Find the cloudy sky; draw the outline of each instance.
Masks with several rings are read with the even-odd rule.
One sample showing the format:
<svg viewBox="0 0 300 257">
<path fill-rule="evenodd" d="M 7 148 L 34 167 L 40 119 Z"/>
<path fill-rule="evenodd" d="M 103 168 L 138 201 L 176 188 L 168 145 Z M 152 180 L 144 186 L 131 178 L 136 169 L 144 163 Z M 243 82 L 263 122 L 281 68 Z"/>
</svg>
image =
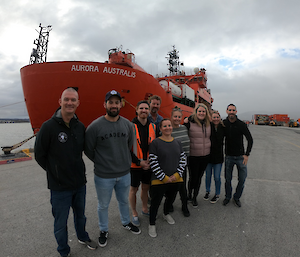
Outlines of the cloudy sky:
<svg viewBox="0 0 300 257">
<path fill-rule="evenodd" d="M 295 119 L 300 118 L 300 25 L 300 1 L 296 0 L 205 0 L 153 0 L 149 1 L 139 0 L 87 0 L 83 1 L 69 0 L 12 0 L 0 2 L 0 118 L 15 117 L 27 117 L 20 78 L 20 68 L 28 64 L 34 40 L 38 37 L 39 22 L 44 26 L 51 25 L 53 29 L 50 33 L 47 61 L 106 61 L 108 49 L 123 45 L 123 49 L 129 49 L 135 53 L 137 63 L 152 75 L 159 73 L 167 73 L 167 54 L 174 44 L 179 51 L 180 58 L 184 63 L 186 72 L 192 71 L 196 67 L 203 67 L 207 70 L 208 86 L 211 90 L 214 101 L 213 108 L 218 109 L 223 117 L 228 103 L 235 103 L 241 117 L 250 119 L 252 114 L 257 113 L 273 114 L 277 113 L 286 114 Z"/>
</svg>

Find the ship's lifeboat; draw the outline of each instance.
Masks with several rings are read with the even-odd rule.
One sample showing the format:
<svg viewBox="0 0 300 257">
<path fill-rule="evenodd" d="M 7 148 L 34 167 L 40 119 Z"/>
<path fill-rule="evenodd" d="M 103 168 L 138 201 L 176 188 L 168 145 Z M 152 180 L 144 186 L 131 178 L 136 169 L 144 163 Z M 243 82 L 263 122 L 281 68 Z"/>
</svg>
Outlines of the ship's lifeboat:
<svg viewBox="0 0 300 257">
<path fill-rule="evenodd" d="M 185 98 L 192 101 L 195 101 L 195 93 L 193 89 L 186 84 L 180 84 L 176 85 L 176 84 L 170 81 L 166 80 L 161 80 L 159 82 L 162 88 L 167 92 L 171 93 L 173 97 L 181 98 Z"/>
</svg>

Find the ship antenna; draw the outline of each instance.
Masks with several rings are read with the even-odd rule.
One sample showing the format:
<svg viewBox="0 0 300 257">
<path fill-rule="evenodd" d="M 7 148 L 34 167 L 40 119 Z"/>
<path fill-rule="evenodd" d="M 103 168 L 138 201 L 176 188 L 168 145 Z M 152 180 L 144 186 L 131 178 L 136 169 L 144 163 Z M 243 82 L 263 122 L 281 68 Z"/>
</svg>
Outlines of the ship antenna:
<svg viewBox="0 0 300 257">
<path fill-rule="evenodd" d="M 40 63 L 46 62 L 47 56 L 48 43 L 49 39 L 49 34 L 52 29 L 52 27 L 53 26 L 49 25 L 46 27 L 42 27 L 40 22 L 39 28 L 40 26 L 40 31 L 35 30 L 39 33 L 39 38 L 34 40 L 34 44 L 36 45 L 36 48 L 33 48 L 30 58 L 29 64 Z"/>
<path fill-rule="evenodd" d="M 169 63 L 168 62 L 169 67 L 168 69 L 170 73 L 170 75 L 173 75 L 180 74 L 180 66 L 183 66 L 183 63 L 179 61 L 179 51 L 176 50 L 175 45 L 173 45 L 173 50 L 169 52 L 168 51 L 168 56 L 165 58 L 167 58 Z"/>
</svg>

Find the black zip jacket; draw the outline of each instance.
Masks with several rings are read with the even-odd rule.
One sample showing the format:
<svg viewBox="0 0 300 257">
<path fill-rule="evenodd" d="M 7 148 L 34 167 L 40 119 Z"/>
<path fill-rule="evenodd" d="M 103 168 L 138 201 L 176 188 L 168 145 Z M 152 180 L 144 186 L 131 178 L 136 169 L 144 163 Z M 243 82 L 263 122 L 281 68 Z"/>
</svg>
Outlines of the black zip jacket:
<svg viewBox="0 0 300 257">
<path fill-rule="evenodd" d="M 244 122 L 238 119 L 235 122 L 231 123 L 227 117 L 223 122 L 225 126 L 225 154 L 229 156 L 238 156 L 245 155 L 249 156 L 253 145 L 253 139 L 247 126 Z M 243 136 L 245 136 L 248 142 L 246 152 L 245 152 L 243 140 Z"/>
<path fill-rule="evenodd" d="M 223 163 L 224 159 L 224 149 L 223 151 L 224 145 L 225 128 L 222 124 L 218 124 L 217 130 L 214 124 L 211 124 L 212 128 L 211 145 L 211 153 L 210 157 L 209 162 L 210 163 L 214 164 Z"/>
<path fill-rule="evenodd" d="M 62 191 L 65 190 L 75 190 L 86 184 L 85 165 L 82 158 L 82 154 L 84 147 L 85 128 L 75 115 L 71 120 L 68 127 L 63 120 L 61 116 L 60 107 L 50 119 L 43 123 L 40 130 L 37 135 L 34 150 L 35 158 L 38 163 L 47 173 L 48 188 L 52 190 Z"/>
</svg>

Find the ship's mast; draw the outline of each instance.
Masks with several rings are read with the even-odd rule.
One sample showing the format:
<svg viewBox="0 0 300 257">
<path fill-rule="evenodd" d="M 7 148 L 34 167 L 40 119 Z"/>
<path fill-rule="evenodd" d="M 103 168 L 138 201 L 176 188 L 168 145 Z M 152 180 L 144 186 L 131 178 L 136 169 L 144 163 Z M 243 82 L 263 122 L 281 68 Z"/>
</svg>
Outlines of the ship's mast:
<svg viewBox="0 0 300 257">
<path fill-rule="evenodd" d="M 183 66 L 183 63 L 179 61 L 179 51 L 176 50 L 175 45 L 173 45 L 173 50 L 169 52 L 168 51 L 168 56 L 165 58 L 167 58 L 169 63 L 169 67 L 168 69 L 170 73 L 170 76 L 179 74 L 180 72 L 180 66 Z"/>
<path fill-rule="evenodd" d="M 40 22 L 39 28 L 40 26 L 40 30 L 39 32 L 37 31 L 39 34 L 39 38 L 34 40 L 34 44 L 36 45 L 36 50 L 34 47 L 33 49 L 30 58 L 29 64 L 40 63 L 46 62 L 47 54 L 48 42 L 49 38 L 49 34 L 52 29 L 52 27 L 53 26 L 49 25 L 46 27 L 42 27 Z"/>
</svg>

